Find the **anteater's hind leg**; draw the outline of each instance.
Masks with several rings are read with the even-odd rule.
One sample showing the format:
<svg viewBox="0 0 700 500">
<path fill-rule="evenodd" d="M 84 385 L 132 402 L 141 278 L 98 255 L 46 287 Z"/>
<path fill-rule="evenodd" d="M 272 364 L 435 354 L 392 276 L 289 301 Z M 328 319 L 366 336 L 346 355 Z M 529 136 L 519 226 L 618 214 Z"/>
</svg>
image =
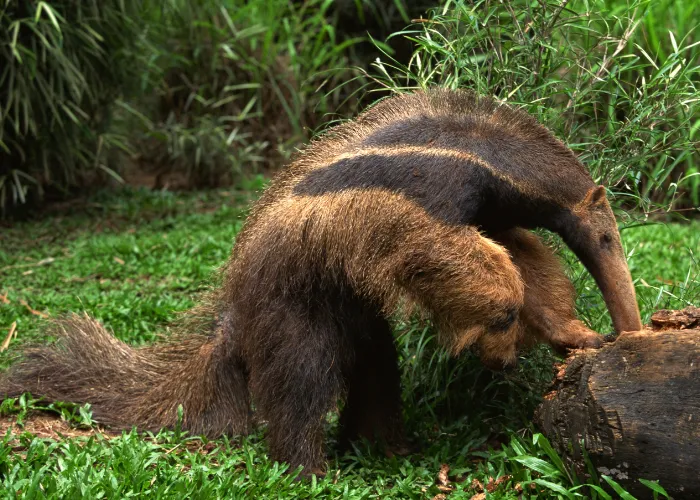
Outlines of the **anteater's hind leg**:
<svg viewBox="0 0 700 500">
<path fill-rule="evenodd" d="M 324 437 L 324 423 L 327 412 L 334 409 L 342 389 L 342 371 L 350 350 L 344 343 L 342 332 L 328 308 L 320 305 L 313 311 L 310 304 L 290 303 L 269 305 L 270 311 L 256 322 L 256 328 L 246 331 L 246 348 L 250 371 L 249 377 L 252 396 L 257 409 L 268 422 L 267 438 L 272 459 L 289 464 L 291 472 L 300 465 L 304 467 L 303 475 L 322 474 L 325 468 Z"/>
<path fill-rule="evenodd" d="M 353 340 L 355 357 L 346 379 L 346 397 L 345 406 L 340 419 L 341 432 L 340 443 L 341 448 L 347 447 L 352 440 L 363 437 L 369 440 L 377 440 L 384 446 L 387 453 L 405 454 L 408 450 L 404 434 L 401 400 L 400 374 L 391 326 L 378 312 L 369 311 L 359 315 L 353 325 Z"/>
<path fill-rule="evenodd" d="M 566 276 L 559 260 L 550 248 L 543 243 L 539 237 L 529 231 L 518 228 L 494 236 L 494 239 L 505 246 L 510 252 L 514 263 L 519 269 L 525 283 L 525 304 L 520 313 L 520 320 L 527 335 L 526 341 L 538 340 L 549 343 L 560 352 L 568 348 L 599 347 L 603 339 L 575 317 L 575 291 L 572 284 Z"/>
</svg>

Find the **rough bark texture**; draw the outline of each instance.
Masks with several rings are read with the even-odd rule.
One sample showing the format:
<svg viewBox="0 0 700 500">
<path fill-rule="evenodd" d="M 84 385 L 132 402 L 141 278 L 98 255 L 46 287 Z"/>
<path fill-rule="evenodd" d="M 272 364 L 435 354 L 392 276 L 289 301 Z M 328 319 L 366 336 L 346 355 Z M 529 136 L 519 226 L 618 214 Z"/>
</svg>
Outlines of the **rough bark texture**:
<svg viewBox="0 0 700 500">
<path fill-rule="evenodd" d="M 598 350 L 578 351 L 568 358 L 557 375 L 554 390 L 546 396 L 536 415 L 536 421 L 551 441 L 584 473 L 586 469 L 579 444 L 582 440 L 592 462 L 600 473 L 611 476 L 641 498 L 651 497 L 651 491 L 638 482 L 639 478 L 658 480 L 673 498 L 700 498 L 700 308 L 689 308 L 682 311 L 659 311 L 652 318 L 652 323 L 643 331 L 623 334 L 615 341 Z"/>
</svg>

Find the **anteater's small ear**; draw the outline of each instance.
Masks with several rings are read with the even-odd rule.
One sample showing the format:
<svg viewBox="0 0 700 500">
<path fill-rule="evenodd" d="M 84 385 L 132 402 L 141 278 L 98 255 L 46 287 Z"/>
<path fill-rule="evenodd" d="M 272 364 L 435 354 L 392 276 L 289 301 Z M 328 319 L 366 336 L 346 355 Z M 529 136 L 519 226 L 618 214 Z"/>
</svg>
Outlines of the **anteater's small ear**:
<svg viewBox="0 0 700 500">
<path fill-rule="evenodd" d="M 582 204 L 591 207 L 600 205 L 606 202 L 606 190 L 604 186 L 597 186 L 589 190 Z"/>
</svg>

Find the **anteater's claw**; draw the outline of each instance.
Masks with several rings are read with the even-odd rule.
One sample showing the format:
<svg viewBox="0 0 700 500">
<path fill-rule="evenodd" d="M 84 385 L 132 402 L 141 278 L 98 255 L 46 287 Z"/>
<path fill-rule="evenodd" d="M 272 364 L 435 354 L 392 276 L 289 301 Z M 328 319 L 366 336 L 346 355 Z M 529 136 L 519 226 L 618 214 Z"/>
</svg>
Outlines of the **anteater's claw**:
<svg viewBox="0 0 700 500">
<path fill-rule="evenodd" d="M 612 332 L 603 336 L 603 341 L 606 343 L 611 343 L 615 341 L 617 339 L 618 335 L 616 332 Z"/>
</svg>

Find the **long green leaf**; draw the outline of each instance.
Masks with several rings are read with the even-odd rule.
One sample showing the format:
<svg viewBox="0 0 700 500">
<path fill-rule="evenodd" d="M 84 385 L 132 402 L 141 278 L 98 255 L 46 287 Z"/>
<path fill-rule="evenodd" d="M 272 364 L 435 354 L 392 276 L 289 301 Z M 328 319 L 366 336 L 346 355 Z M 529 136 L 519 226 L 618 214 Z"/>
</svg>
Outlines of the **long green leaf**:
<svg viewBox="0 0 700 500">
<path fill-rule="evenodd" d="M 639 482 L 646 486 L 655 492 L 662 495 L 667 498 L 671 498 L 667 492 L 659 483 L 655 481 L 651 481 L 644 479 L 639 478 Z"/>
<path fill-rule="evenodd" d="M 536 457 L 528 456 L 517 456 L 512 458 L 512 459 L 541 474 L 547 477 L 557 477 L 561 475 L 557 468 L 545 461 Z"/>
<path fill-rule="evenodd" d="M 613 489 L 623 500 L 638 500 L 628 492 L 618 483 L 608 476 L 604 475 L 600 475 Z"/>
</svg>

